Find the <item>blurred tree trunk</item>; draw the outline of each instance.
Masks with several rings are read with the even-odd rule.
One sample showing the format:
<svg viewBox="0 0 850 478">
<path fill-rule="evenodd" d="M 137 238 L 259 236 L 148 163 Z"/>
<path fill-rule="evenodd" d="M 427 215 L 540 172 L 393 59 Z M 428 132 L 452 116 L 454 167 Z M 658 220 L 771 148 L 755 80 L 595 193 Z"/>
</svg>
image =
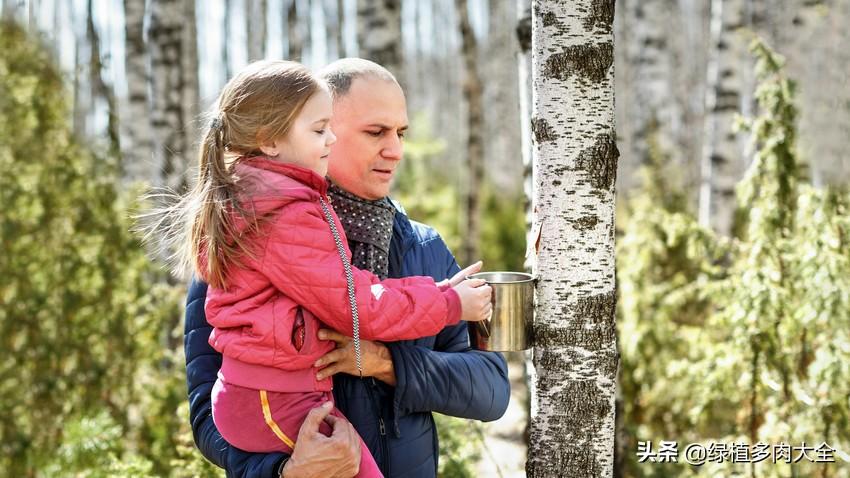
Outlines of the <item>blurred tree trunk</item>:
<svg viewBox="0 0 850 478">
<path fill-rule="evenodd" d="M 223 38 L 222 47 L 222 63 L 225 73 L 225 81 L 229 81 L 229 80 L 233 74 L 230 55 L 231 31 L 230 21 L 232 13 L 232 0 L 224 0 Z"/>
<path fill-rule="evenodd" d="M 299 21 L 299 15 L 298 0 L 291 0 L 287 12 L 287 20 L 288 50 L 287 48 L 288 55 L 287 59 L 293 61 L 302 61 L 304 41 L 304 30 Z"/>
<path fill-rule="evenodd" d="M 535 223 L 541 226 L 540 247 L 536 263 L 537 291 L 530 447 L 527 465 L 528 477 L 599 477 L 612 475 L 615 427 L 615 394 L 618 359 L 615 334 L 614 188 L 618 153 L 614 125 L 614 53 L 613 32 L 614 0 L 580 0 L 565 2 L 539 0 L 532 4 L 533 119 L 534 156 L 538 172 Z"/>
<path fill-rule="evenodd" d="M 73 133 L 78 138 L 84 138 L 87 133 L 90 110 L 90 99 L 89 92 L 85 87 L 85 74 L 84 70 L 87 65 L 87 60 L 86 55 L 88 46 L 80 40 L 74 26 L 77 23 L 72 21 L 72 29 L 74 32 L 74 59 L 73 82 L 73 109 L 72 113 L 73 123 Z"/>
<path fill-rule="evenodd" d="M 517 17 L 514 1 L 490 2 L 488 17 L 489 27 L 483 54 L 479 56 L 483 72 L 484 104 L 489 105 L 484 110 L 485 115 L 484 146 L 485 168 L 488 172 L 487 177 L 492 183 L 495 190 L 515 195 L 520 191 L 517 180 L 522 174 L 521 129 L 516 127 L 519 123 L 519 94 L 517 61 L 519 48 L 515 30 Z"/>
<path fill-rule="evenodd" d="M 344 57 L 342 42 L 342 5 L 339 0 L 322 0 L 322 7 L 324 11 L 327 45 L 328 62 L 335 59 Z"/>
<path fill-rule="evenodd" d="M 466 0 L 455 0 L 455 8 L 462 40 L 462 54 L 464 62 L 464 80 L 463 93 L 468 106 L 466 155 L 467 165 L 467 178 L 465 208 L 466 223 L 463 255 L 460 263 L 467 264 L 479 259 L 479 237 L 481 180 L 484 173 L 483 134 L 484 127 L 483 108 L 483 86 L 478 70 L 478 48 L 476 39 L 470 23 Z"/>
<path fill-rule="evenodd" d="M 144 34 L 145 0 L 124 0 L 125 24 L 125 66 L 128 97 L 126 105 L 126 111 L 120 124 L 122 133 L 122 166 L 124 178 L 130 181 L 144 181 L 158 185 L 158 175 L 153 158 L 153 133 L 150 120 L 151 116 L 148 92 L 148 84 L 147 55 Z"/>
<path fill-rule="evenodd" d="M 117 156 L 120 152 L 120 144 L 118 114 L 114 92 L 111 87 L 107 85 L 103 78 L 103 69 L 99 35 L 94 24 L 92 0 L 87 0 L 87 9 L 86 34 L 90 50 L 89 73 L 89 81 L 91 88 L 91 95 L 93 99 L 101 98 L 106 102 L 108 119 L 107 126 L 107 135 L 109 142 L 109 149 L 110 153 Z"/>
<path fill-rule="evenodd" d="M 248 63 L 265 58 L 266 47 L 266 20 L 268 11 L 267 0 L 247 0 L 246 10 L 246 28 L 248 48 Z"/>
<path fill-rule="evenodd" d="M 710 51 L 707 72 L 703 150 L 701 161 L 701 179 L 699 201 L 699 220 L 701 225 L 711 228 L 721 235 L 731 235 L 736 206 L 735 185 L 742 177 L 748 163 L 745 153 L 745 135 L 734 132 L 734 118 L 738 113 L 751 117 L 753 109 L 753 73 L 754 63 L 748 50 L 754 27 L 752 15 L 753 0 L 712 0 L 711 7 Z"/>
<path fill-rule="evenodd" d="M 654 141 L 660 150 L 670 155 L 676 152 L 673 130 L 676 119 L 676 100 L 672 95 L 675 79 L 673 73 L 672 56 L 669 43 L 675 39 L 669 32 L 669 15 L 675 8 L 676 0 L 644 0 L 639 2 L 626 2 L 625 7 L 628 11 L 626 17 L 633 20 L 629 33 L 634 38 L 627 45 L 629 61 L 634 71 L 633 83 L 634 93 L 633 116 L 629 122 L 631 128 L 632 148 L 629 152 L 632 169 L 649 163 L 650 142 Z"/>
<path fill-rule="evenodd" d="M 373 61 L 387 68 L 396 78 L 401 86 L 405 89 L 406 85 L 403 68 L 401 18 L 401 0 L 362 0 L 357 2 L 357 39 L 360 49 L 360 57 Z"/>
<path fill-rule="evenodd" d="M 152 113 L 154 137 L 154 160 L 161 169 L 161 184 L 180 192 L 187 186 L 187 172 L 194 150 L 198 97 L 198 64 L 195 28 L 194 0 L 150 0 L 150 24 L 149 35 L 151 63 L 152 97 Z"/>
<path fill-rule="evenodd" d="M 520 47 L 517 55 L 518 69 L 518 85 L 519 91 L 521 154 L 523 169 L 523 188 L 525 200 L 526 236 L 527 249 L 533 247 L 536 238 L 532 234 L 532 214 L 534 177 L 533 172 L 533 148 L 531 134 L 531 105 L 532 101 L 531 60 L 531 0 L 517 0 L 517 6 L 518 22 L 516 28 L 516 36 Z M 528 249 L 526 259 L 526 268 L 530 269 L 532 265 L 529 260 L 533 256 Z"/>
</svg>

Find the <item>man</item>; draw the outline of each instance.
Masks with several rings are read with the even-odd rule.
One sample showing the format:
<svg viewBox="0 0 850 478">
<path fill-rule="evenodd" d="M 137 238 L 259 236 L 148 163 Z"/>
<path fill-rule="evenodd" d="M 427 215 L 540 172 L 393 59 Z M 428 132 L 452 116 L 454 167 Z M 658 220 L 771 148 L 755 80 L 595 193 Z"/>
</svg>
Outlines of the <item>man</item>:
<svg viewBox="0 0 850 478">
<path fill-rule="evenodd" d="M 336 341 L 339 346 L 317 362 L 319 379 L 333 374 L 335 402 L 362 438 L 386 477 L 435 477 L 437 468 L 437 435 L 431 412 L 487 421 L 501 417 L 510 399 L 506 365 L 502 355 L 470 350 L 464 321 L 432 337 L 386 344 L 361 341 L 363 379 L 358 376 L 350 339 L 330 330 L 320 331 L 321 337 Z M 439 235 L 429 227 L 410 221 L 399 207 L 387 199 L 392 178 L 402 158 L 403 138 L 408 126 L 405 97 L 394 77 L 379 65 L 360 59 L 344 59 L 333 63 L 319 73 L 327 80 L 334 98 L 334 115 L 330 126 L 338 138 L 329 158 L 329 176 L 332 182 L 329 195 L 345 229 L 355 264 L 383 278 L 428 275 L 439 281 L 456 275 L 460 269 Z M 211 329 L 202 312 L 207 285 L 195 282 L 190 288 L 187 301 L 185 342 L 191 418 L 196 444 L 207 458 L 226 469 L 229 476 L 249 477 L 352 476 L 357 471 L 359 452 L 357 437 L 348 422 L 330 419 L 334 431 L 330 438 L 318 433 L 318 425 L 327 415 L 327 409 L 313 409 L 302 427 L 291 457 L 281 453 L 263 454 L 246 453 L 227 444 L 216 430 L 210 411 L 210 392 L 222 359 L 207 343 Z M 481 266 L 477 264 L 463 272 L 468 274 Z M 365 227 L 376 223 L 384 227 Z"/>
</svg>

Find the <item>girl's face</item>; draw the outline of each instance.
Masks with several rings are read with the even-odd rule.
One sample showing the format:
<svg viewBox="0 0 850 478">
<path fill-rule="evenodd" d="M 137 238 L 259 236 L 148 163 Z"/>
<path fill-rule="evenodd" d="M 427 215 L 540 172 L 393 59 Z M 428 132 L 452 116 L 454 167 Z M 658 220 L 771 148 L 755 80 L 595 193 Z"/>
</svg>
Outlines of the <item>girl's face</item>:
<svg viewBox="0 0 850 478">
<path fill-rule="evenodd" d="M 327 90 L 321 89 L 308 99 L 287 133 L 283 138 L 274 142 L 274 148 L 277 153 L 277 159 L 284 162 L 293 163 L 312 170 L 323 177 L 327 174 L 328 160 L 331 145 L 337 140 L 330 128 L 330 122 L 332 111 L 332 100 Z"/>
</svg>

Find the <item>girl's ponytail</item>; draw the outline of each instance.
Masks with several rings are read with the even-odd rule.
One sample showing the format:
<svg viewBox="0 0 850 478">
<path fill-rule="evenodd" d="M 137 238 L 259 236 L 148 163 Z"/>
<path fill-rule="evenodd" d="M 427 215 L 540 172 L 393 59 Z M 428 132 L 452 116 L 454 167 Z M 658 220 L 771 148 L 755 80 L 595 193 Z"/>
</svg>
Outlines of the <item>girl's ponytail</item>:
<svg viewBox="0 0 850 478">
<path fill-rule="evenodd" d="M 293 62 L 264 60 L 250 64 L 226 84 L 217 101 L 199 147 L 197 181 L 189 192 L 182 197 L 171 191 L 161 190 L 146 196 L 159 204 L 166 204 L 136 217 L 141 225 L 137 229 L 144 233 L 146 242 L 152 243 L 159 252 L 156 257 L 167 256 L 177 273 L 194 272 L 213 287 L 226 288 L 227 267 L 241 264 L 241 259 L 253 254 L 245 237 L 258 229 L 258 219 L 237 200 L 240 194 L 238 178 L 234 175 L 232 165 L 240 157 L 259 154 L 261 137 L 275 139 L 284 137 L 307 100 L 324 86 L 303 65 Z M 247 225 L 237 231 L 236 220 Z"/>
</svg>

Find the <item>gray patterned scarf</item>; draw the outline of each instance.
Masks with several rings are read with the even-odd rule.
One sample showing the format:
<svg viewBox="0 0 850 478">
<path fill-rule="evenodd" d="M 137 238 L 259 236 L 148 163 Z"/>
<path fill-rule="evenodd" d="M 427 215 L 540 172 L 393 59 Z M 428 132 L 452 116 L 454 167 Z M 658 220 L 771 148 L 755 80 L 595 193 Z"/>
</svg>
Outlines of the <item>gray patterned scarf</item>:
<svg viewBox="0 0 850 478">
<path fill-rule="evenodd" d="M 383 279 L 387 279 L 389 260 L 389 247 L 392 236 L 395 208 L 387 198 L 371 201 L 360 198 L 342 189 L 331 182 L 328 191 L 328 195 L 345 231 L 349 246 L 352 252 L 352 264 L 358 268 L 368 270 Z"/>
</svg>

